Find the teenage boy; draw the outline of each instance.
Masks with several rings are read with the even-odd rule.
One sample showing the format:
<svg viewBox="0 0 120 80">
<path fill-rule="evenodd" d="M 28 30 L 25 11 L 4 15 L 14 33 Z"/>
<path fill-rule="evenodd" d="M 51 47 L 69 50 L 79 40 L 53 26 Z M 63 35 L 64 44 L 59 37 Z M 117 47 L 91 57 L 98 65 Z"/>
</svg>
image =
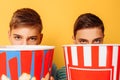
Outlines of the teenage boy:
<svg viewBox="0 0 120 80">
<path fill-rule="evenodd" d="M 43 28 L 41 19 L 38 13 L 32 9 L 28 8 L 24 8 L 17 10 L 13 15 L 10 22 L 9 38 L 10 41 L 12 45 L 39 45 L 41 43 L 43 35 L 41 32 Z"/>
<path fill-rule="evenodd" d="M 41 43 L 43 35 L 42 32 L 43 27 L 42 25 L 42 21 L 39 14 L 34 10 L 29 8 L 23 8 L 21 9 L 17 9 L 19 10 L 15 11 L 11 19 L 10 23 L 9 27 L 10 25 L 10 29 L 8 33 L 9 37 L 9 39 L 12 45 L 39 45 Z M 23 80 L 22 76 L 31 76 L 28 74 L 24 73 L 20 78 L 20 80 Z M 46 78 L 42 78 L 42 80 L 48 80 L 49 74 L 49 72 L 46 76 Z M 50 79 L 51 80 L 53 80 L 52 76 Z M 30 79 L 25 79 L 28 80 Z M 35 79 L 34 77 L 33 79 Z"/>
<path fill-rule="evenodd" d="M 97 16 L 91 13 L 87 13 L 80 15 L 75 22 L 74 26 L 73 33 L 74 34 L 72 38 L 73 38 L 74 42 L 72 43 L 77 44 L 101 44 L 103 43 L 104 35 L 104 25 L 101 19 Z M 67 80 L 66 75 L 66 69 L 67 68 L 64 67 L 60 68 L 57 72 L 56 76 L 56 80 Z"/>
</svg>

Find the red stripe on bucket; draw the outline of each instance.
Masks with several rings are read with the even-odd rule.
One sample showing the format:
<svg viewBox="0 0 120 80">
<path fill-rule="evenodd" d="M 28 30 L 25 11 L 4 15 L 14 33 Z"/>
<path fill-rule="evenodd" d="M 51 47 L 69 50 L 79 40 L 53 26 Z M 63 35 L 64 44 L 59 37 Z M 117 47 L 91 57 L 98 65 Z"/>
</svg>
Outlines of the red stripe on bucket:
<svg viewBox="0 0 120 80">
<path fill-rule="evenodd" d="M 99 66 L 99 47 L 97 46 L 92 46 L 91 50 L 92 48 L 92 53 L 91 51 L 92 55 L 92 68 L 98 68 Z"/>
<path fill-rule="evenodd" d="M 6 52 L 2 52 L 1 54 L 0 52 L 0 76 L 3 74 L 7 75 L 6 74 Z"/>
<path fill-rule="evenodd" d="M 84 67 L 84 60 L 83 51 L 83 47 L 82 46 L 78 46 L 77 49 L 78 54 L 77 52 L 78 56 L 78 67 Z"/>
<path fill-rule="evenodd" d="M 117 69 L 118 71 L 117 72 L 118 76 L 117 74 L 117 79 L 115 80 L 120 80 L 120 45 L 118 48 L 118 54 L 119 52 L 118 57 L 118 62 Z"/>
<path fill-rule="evenodd" d="M 21 51 L 21 73 L 26 73 L 30 74 L 31 65 L 32 61 L 32 51 Z M 27 63 L 27 64 L 26 65 L 26 63 Z"/>
<path fill-rule="evenodd" d="M 72 66 L 72 58 L 71 51 L 71 47 L 67 47 L 68 55 L 69 58 L 68 59 L 69 66 Z"/>
<path fill-rule="evenodd" d="M 52 63 L 53 57 L 54 49 L 51 49 L 50 52 L 50 58 L 49 63 L 49 67 L 52 68 Z M 51 74 L 51 69 L 50 72 Z"/>
<path fill-rule="evenodd" d="M 49 71 L 49 69 L 48 71 L 49 67 L 50 55 L 51 51 L 49 50 L 48 50 L 45 56 L 44 65 L 44 78 L 45 76 Z"/>
<path fill-rule="evenodd" d="M 40 76 L 42 71 L 41 68 L 42 70 L 42 63 L 44 52 L 43 50 L 38 50 L 40 51 L 35 51 L 35 56 L 34 60 L 35 64 L 34 62 L 35 66 L 34 64 L 34 75 L 36 78 L 36 80 L 40 80 Z"/>
<path fill-rule="evenodd" d="M 107 59 L 106 64 L 107 62 L 106 67 L 111 67 L 112 65 L 112 58 L 113 54 L 112 56 L 113 52 L 112 54 L 113 50 L 113 47 L 111 46 L 107 46 Z"/>
<path fill-rule="evenodd" d="M 17 63 L 18 65 L 17 60 L 17 58 L 16 57 L 9 60 L 10 73 L 11 75 L 11 80 L 18 80 L 18 68 Z"/>
</svg>

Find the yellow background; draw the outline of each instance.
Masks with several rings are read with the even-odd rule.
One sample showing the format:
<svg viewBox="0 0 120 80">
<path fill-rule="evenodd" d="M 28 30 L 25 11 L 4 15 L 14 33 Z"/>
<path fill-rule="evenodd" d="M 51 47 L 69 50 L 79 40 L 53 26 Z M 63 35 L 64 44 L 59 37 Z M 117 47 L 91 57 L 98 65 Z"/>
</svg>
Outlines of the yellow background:
<svg viewBox="0 0 120 80">
<path fill-rule="evenodd" d="M 58 67 L 59 68 L 64 65 L 64 61 L 63 50 L 62 45 L 67 44 L 71 44 L 73 43 L 72 39 L 73 31 L 72 33 L 74 23 L 76 19 L 80 14 L 90 12 L 95 14 L 100 17 L 103 21 L 105 25 L 105 43 L 120 43 L 120 25 L 119 27 L 120 21 L 120 0 L 0 0 L 0 45 L 8 45 L 10 44 L 8 38 L 9 22 L 12 16 L 13 12 L 20 8 L 22 8 L 27 7 L 35 9 L 40 15 L 42 19 L 44 29 L 43 30 L 44 37 L 43 38 L 42 44 L 52 45 L 56 46 L 54 54 L 54 62 Z"/>
</svg>

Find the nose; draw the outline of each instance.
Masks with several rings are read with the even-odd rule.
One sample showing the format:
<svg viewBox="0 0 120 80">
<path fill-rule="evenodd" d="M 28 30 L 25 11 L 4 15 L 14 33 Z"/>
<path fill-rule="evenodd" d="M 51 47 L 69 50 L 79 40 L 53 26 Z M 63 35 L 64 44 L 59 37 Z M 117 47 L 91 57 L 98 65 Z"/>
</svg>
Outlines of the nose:
<svg viewBox="0 0 120 80">
<path fill-rule="evenodd" d="M 23 40 L 21 45 L 28 45 L 26 38 L 25 40 Z"/>
<path fill-rule="evenodd" d="M 92 40 L 91 42 L 90 40 L 88 44 L 93 44 Z"/>
</svg>

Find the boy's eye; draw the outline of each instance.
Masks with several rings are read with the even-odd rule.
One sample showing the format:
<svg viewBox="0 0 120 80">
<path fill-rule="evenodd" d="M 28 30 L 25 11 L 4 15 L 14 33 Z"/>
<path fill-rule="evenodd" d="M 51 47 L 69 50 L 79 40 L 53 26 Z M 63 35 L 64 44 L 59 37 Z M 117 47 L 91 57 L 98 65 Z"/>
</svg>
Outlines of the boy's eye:
<svg viewBox="0 0 120 80">
<path fill-rule="evenodd" d="M 22 37 L 18 36 L 14 36 L 15 39 L 18 40 L 22 39 Z"/>
<path fill-rule="evenodd" d="M 87 41 L 85 40 L 80 40 L 80 42 L 79 40 L 80 44 L 87 44 Z"/>
<path fill-rule="evenodd" d="M 96 41 L 95 39 L 93 43 L 95 44 L 99 44 L 103 41 L 100 39 L 96 39 Z"/>
<path fill-rule="evenodd" d="M 28 39 L 31 41 L 36 41 L 38 39 L 36 37 L 32 37 Z"/>
</svg>

